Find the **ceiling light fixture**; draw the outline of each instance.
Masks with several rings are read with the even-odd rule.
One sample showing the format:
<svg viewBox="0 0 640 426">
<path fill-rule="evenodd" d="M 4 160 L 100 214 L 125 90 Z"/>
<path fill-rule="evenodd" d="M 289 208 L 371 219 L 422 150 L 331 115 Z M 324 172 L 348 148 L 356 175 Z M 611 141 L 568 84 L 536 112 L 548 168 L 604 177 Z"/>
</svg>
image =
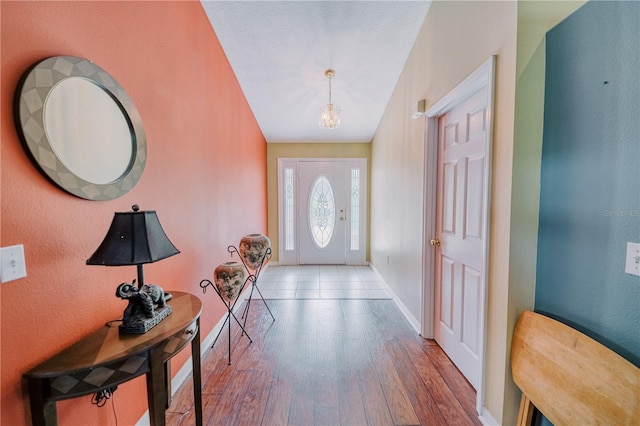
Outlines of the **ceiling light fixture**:
<svg viewBox="0 0 640 426">
<path fill-rule="evenodd" d="M 327 69 L 324 74 L 329 80 L 329 103 L 322 107 L 320 113 L 319 124 L 320 128 L 332 129 L 340 127 L 341 120 L 340 117 L 340 113 L 341 111 L 339 106 L 333 104 L 331 98 L 331 80 L 335 75 L 335 70 L 331 69 Z"/>
</svg>

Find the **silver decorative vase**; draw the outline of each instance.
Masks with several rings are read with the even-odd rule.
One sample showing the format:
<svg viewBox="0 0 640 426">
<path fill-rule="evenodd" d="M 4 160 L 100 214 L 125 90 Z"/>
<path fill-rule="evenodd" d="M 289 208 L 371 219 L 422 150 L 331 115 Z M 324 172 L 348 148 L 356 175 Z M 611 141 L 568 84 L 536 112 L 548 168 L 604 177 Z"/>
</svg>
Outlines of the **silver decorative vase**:
<svg viewBox="0 0 640 426">
<path fill-rule="evenodd" d="M 255 271 L 261 266 L 267 251 L 270 247 L 270 241 L 268 237 L 262 234 L 248 234 L 241 239 L 239 247 L 239 253 L 247 267 Z"/>
<path fill-rule="evenodd" d="M 225 262 L 214 269 L 214 282 L 221 296 L 225 301 L 230 302 L 236 299 L 244 284 L 245 272 L 244 266 L 240 263 L 236 262 Z"/>
</svg>

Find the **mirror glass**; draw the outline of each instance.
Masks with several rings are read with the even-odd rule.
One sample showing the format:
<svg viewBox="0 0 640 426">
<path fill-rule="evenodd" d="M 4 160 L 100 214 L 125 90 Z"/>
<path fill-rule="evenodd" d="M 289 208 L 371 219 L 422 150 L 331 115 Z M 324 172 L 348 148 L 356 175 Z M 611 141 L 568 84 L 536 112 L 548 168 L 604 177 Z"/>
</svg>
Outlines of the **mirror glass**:
<svg viewBox="0 0 640 426">
<path fill-rule="evenodd" d="M 123 176 L 129 167 L 133 149 L 130 127 L 121 109 L 105 91 L 91 81 L 81 77 L 65 79 L 52 88 L 45 102 L 44 109 L 44 126 L 49 141 L 54 153 L 66 168 L 75 175 L 91 183 L 106 184 L 116 181 Z"/>
<path fill-rule="evenodd" d="M 73 195 L 90 200 L 110 200 L 122 196 L 132 189 L 140 179 L 146 163 L 146 138 L 141 118 L 134 104 L 120 84 L 104 70 L 86 59 L 70 56 L 56 56 L 39 61 L 25 73 L 16 92 L 15 112 L 16 124 L 27 154 L 50 181 Z"/>
</svg>

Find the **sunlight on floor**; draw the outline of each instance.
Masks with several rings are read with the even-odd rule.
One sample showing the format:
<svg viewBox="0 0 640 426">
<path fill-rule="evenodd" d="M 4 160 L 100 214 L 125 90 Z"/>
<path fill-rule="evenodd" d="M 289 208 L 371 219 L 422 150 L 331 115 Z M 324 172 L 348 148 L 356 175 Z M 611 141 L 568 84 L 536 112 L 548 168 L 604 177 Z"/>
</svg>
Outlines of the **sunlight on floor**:
<svg viewBox="0 0 640 426">
<path fill-rule="evenodd" d="M 265 299 L 392 299 L 391 295 L 387 291 L 385 282 L 368 266 L 322 265 L 303 265 L 301 266 L 270 266 L 260 274 L 257 284 Z"/>
</svg>

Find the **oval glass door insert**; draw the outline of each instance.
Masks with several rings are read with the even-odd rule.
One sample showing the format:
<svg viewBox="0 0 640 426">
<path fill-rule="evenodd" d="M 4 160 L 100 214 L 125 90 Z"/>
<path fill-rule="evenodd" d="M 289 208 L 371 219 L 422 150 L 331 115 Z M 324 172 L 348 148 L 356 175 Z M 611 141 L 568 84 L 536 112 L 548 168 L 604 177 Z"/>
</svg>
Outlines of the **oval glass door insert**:
<svg viewBox="0 0 640 426">
<path fill-rule="evenodd" d="M 315 180 L 311 187 L 309 198 L 308 221 L 313 242 L 320 249 L 327 247 L 332 237 L 335 225 L 335 219 L 336 207 L 334 193 L 332 186 L 328 178 L 323 175 L 319 175 Z"/>
</svg>

